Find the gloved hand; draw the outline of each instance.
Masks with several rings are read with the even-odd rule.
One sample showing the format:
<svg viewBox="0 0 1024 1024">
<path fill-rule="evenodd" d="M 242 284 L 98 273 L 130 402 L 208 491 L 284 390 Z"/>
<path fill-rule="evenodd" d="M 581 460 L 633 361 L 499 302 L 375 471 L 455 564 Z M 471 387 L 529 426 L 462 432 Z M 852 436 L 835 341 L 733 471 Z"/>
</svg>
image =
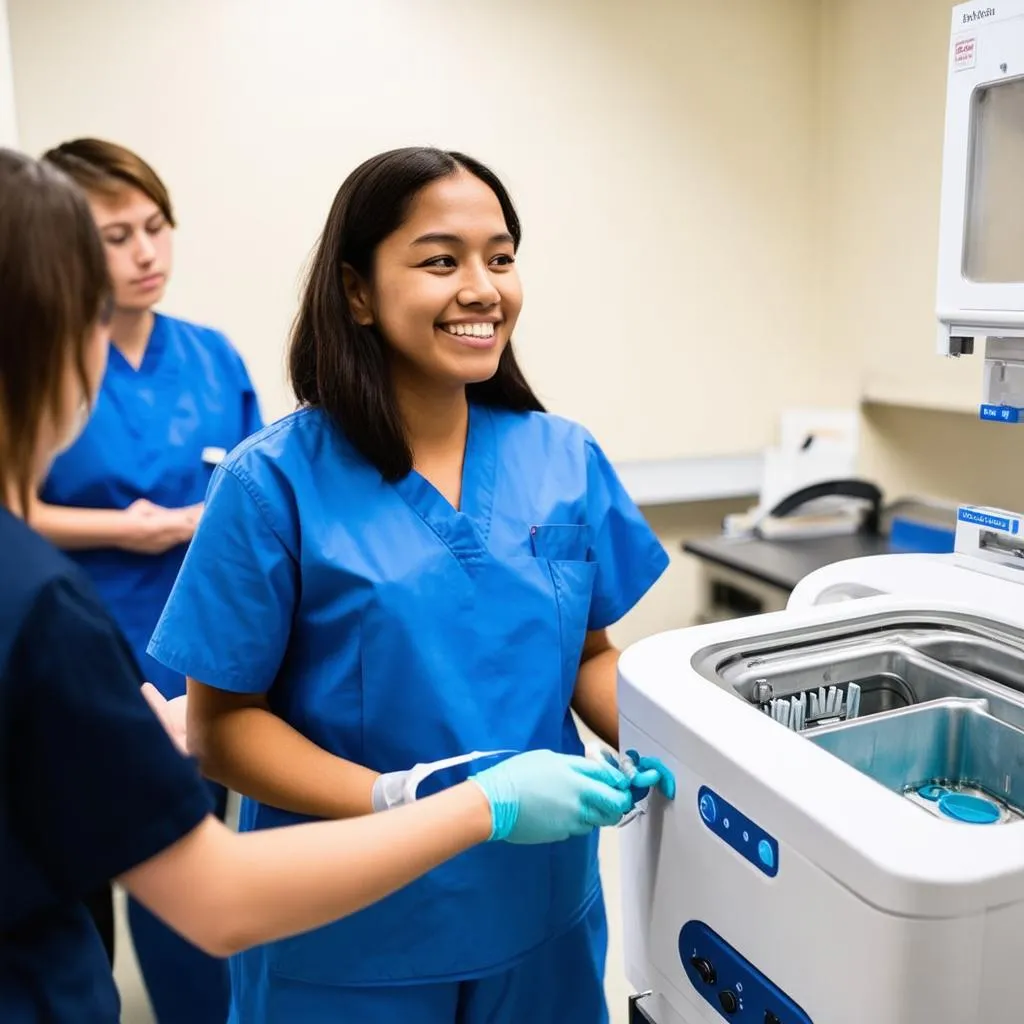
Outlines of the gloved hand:
<svg viewBox="0 0 1024 1024">
<path fill-rule="evenodd" d="M 630 781 L 635 801 L 638 802 L 646 797 L 650 788 L 655 787 L 669 800 L 674 800 L 676 788 L 675 776 L 657 757 L 641 756 L 634 750 L 627 750 L 626 754 L 637 767 L 637 771 Z"/>
<path fill-rule="evenodd" d="M 626 776 L 611 764 L 595 762 L 582 757 L 560 754 L 547 750 L 537 750 L 518 755 L 470 777 L 483 790 L 491 805 L 493 828 L 491 838 L 517 844 L 551 843 L 586 834 L 595 828 L 615 825 L 634 805 Z"/>
</svg>

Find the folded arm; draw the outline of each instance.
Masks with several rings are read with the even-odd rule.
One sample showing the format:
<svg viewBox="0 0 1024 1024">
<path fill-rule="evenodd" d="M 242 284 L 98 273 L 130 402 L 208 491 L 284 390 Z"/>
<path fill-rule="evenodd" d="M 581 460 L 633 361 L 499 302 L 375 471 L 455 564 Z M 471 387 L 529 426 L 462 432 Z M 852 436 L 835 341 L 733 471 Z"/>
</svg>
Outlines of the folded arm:
<svg viewBox="0 0 1024 1024">
<path fill-rule="evenodd" d="M 141 499 L 124 510 L 112 509 L 82 508 L 49 504 L 36 499 L 31 506 L 29 519 L 33 527 L 56 546 L 64 550 L 81 550 L 103 548 L 115 548 L 147 554 L 158 554 L 191 540 L 201 511 L 201 505 L 170 510 Z"/>
</svg>

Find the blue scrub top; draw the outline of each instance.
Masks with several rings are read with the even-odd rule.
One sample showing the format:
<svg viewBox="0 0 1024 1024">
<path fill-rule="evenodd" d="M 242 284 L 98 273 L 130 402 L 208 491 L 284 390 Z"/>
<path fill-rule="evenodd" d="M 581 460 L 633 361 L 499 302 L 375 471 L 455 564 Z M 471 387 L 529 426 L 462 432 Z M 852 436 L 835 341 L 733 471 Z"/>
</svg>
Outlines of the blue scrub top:
<svg viewBox="0 0 1024 1024">
<path fill-rule="evenodd" d="M 111 345 L 108 366 L 91 420 L 77 442 L 56 460 L 40 494 L 44 503 L 85 508 L 124 509 L 140 498 L 165 507 L 183 507 L 203 501 L 217 459 L 263 426 L 258 403 L 242 359 L 223 334 L 211 329 L 157 313 L 142 363 L 137 370 Z M 131 644 L 145 676 L 169 699 L 184 692 L 184 677 L 151 660 L 145 649 L 180 567 L 187 545 L 180 545 L 158 556 L 110 548 L 68 552 L 89 577 Z"/>
<path fill-rule="evenodd" d="M 227 691 L 266 694 L 272 710 L 314 743 L 338 756 L 384 773 L 475 750 L 583 749 L 569 709 L 587 630 L 606 628 L 627 612 L 663 572 L 669 560 L 596 443 L 582 428 L 556 416 L 471 406 L 459 511 L 416 471 L 394 484 L 385 481 L 320 410 L 300 410 L 245 442 L 215 473 L 203 518 L 149 649 L 153 656 L 175 670 Z M 502 970 L 578 923 L 600 895 L 595 834 L 552 846 L 524 847 L 495 842 L 469 851 L 385 900 L 335 924 L 240 955 L 232 972 L 237 1019 L 290 1019 L 289 989 L 274 978 L 328 986 L 472 978 Z M 251 830 L 296 822 L 302 817 L 245 799 L 241 827 Z"/>
<path fill-rule="evenodd" d="M 178 754 L 140 693 L 141 678 L 129 647 L 80 570 L 22 522 L 0 508 L 0 708 L 0 957 L 0 1020 L 5 1024 L 111 1024 L 119 1019 L 118 997 L 101 939 L 82 899 L 112 878 L 145 861 L 188 834 L 210 811 L 210 800 L 194 765 Z"/>
</svg>

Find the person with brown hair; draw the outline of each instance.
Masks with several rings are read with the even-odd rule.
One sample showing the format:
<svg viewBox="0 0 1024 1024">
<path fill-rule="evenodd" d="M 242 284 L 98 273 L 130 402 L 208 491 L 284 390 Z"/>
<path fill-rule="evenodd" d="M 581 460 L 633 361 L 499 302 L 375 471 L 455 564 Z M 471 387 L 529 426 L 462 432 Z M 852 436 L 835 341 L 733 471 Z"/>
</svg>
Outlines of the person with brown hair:
<svg viewBox="0 0 1024 1024">
<path fill-rule="evenodd" d="M 238 835 L 210 814 L 211 800 L 192 761 L 182 756 L 142 695 L 143 680 L 132 651 L 84 572 L 33 528 L 33 493 L 58 452 L 73 442 L 100 390 L 108 349 L 110 289 L 102 244 L 85 199 L 70 179 L 51 165 L 0 148 L 0 540 L 0 919 L 0 1020 L 7 1024 L 117 1024 L 120 1007 L 108 962 L 81 898 L 112 877 L 187 940 L 218 957 L 315 927 L 363 908 L 477 844 L 550 844 L 619 822 L 634 805 L 627 778 L 613 766 L 542 749 L 508 758 L 450 789 L 387 814 Z M 168 711 L 158 691 L 148 694 L 159 715 Z"/>
<path fill-rule="evenodd" d="M 221 332 L 154 311 L 163 297 L 172 270 L 175 217 L 169 192 L 153 168 L 130 149 L 105 140 L 80 138 L 49 150 L 43 159 L 62 170 L 84 190 L 102 239 L 114 292 L 109 331 L 112 348 L 91 421 L 76 442 L 56 460 L 43 484 L 32 517 L 37 528 L 83 568 L 128 639 L 145 677 L 169 700 L 185 694 L 184 678 L 149 658 L 146 647 L 194 531 L 214 464 L 262 424 L 258 403 L 241 357 Z M 157 1020 L 187 1020 L 192 1024 L 224 1024 L 230 995 L 226 965 L 187 945 L 132 899 L 128 905 L 133 944 Z M 110 891 L 101 891 L 89 903 L 113 957 L 113 917 Z M 209 783 L 219 817 L 225 815 L 227 794 L 223 787 Z"/>
<path fill-rule="evenodd" d="M 168 191 L 154 170 L 137 154 L 109 141 L 83 138 L 65 143 L 47 152 L 42 159 L 64 171 L 85 193 L 102 238 L 113 289 L 110 357 L 92 418 L 78 441 L 53 464 L 33 513 L 39 529 L 85 569 L 131 643 L 144 674 L 169 700 L 186 692 L 183 677 L 150 658 L 145 650 L 195 527 L 214 465 L 231 449 L 262 426 L 259 405 L 242 358 L 221 332 L 158 312 L 172 271 L 175 216 Z"/>
</svg>

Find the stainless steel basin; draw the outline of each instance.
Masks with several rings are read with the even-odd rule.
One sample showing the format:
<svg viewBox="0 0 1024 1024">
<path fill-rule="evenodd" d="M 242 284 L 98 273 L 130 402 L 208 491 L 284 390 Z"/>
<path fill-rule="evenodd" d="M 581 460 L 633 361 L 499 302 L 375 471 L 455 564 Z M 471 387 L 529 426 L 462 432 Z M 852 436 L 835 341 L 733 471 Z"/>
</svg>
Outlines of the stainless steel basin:
<svg viewBox="0 0 1024 1024">
<path fill-rule="evenodd" d="M 719 644 L 699 651 L 691 664 L 698 673 L 741 699 L 757 706 L 862 773 L 941 817 L 985 806 L 999 810 L 993 821 L 1024 822 L 1024 632 L 975 617 L 925 611 L 912 616 L 883 614 Z M 813 706 L 814 712 L 775 715 L 775 704 L 782 711 Z"/>
<path fill-rule="evenodd" d="M 964 801 L 950 803 L 944 799 L 948 794 L 968 795 L 967 809 L 979 810 L 978 799 L 989 807 L 980 806 L 981 820 L 991 823 L 1020 821 L 1019 808 L 1024 807 L 1024 733 L 990 715 L 987 701 L 946 700 L 870 719 L 863 719 L 817 729 L 807 736 L 811 741 L 890 790 L 909 796 L 925 809 L 937 812 L 940 817 L 955 817 Z"/>
<path fill-rule="evenodd" d="M 767 699 L 787 698 L 835 687 L 842 697 L 855 682 L 860 691 L 859 717 L 866 718 L 949 698 L 988 700 L 990 714 L 1010 725 L 1024 730 L 1024 635 L 960 617 L 922 615 L 912 621 L 887 620 L 850 622 L 801 633 L 750 639 L 701 651 L 694 660 L 696 671 L 751 703 L 764 705 Z M 821 715 L 817 721 L 808 723 L 805 732 L 832 724 L 841 716 Z"/>
</svg>

